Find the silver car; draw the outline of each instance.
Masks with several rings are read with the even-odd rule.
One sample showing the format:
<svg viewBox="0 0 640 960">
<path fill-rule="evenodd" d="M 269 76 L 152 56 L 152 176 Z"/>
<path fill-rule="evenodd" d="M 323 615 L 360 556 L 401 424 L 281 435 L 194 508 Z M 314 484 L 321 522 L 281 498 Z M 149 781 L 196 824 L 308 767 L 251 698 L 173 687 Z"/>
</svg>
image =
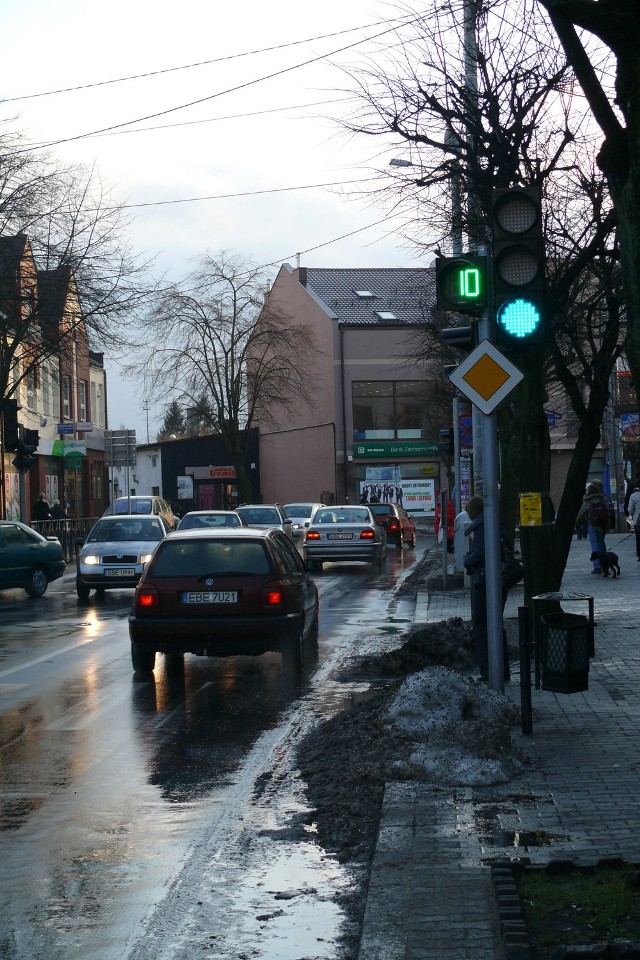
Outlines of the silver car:
<svg viewBox="0 0 640 960">
<path fill-rule="evenodd" d="M 91 589 L 101 590 L 137 586 L 147 563 L 159 542 L 172 531 L 164 518 L 156 515 L 131 515 L 104 517 L 97 521 L 89 533 L 80 550 L 77 565 L 76 588 L 79 599 L 88 599 Z"/>
<path fill-rule="evenodd" d="M 240 515 L 248 526 L 260 529 L 279 529 L 293 540 L 292 523 L 279 503 L 273 504 L 243 504 L 236 508 L 236 512 Z"/>
<path fill-rule="evenodd" d="M 283 505 L 283 509 L 292 522 L 292 531 L 294 539 L 303 539 L 306 530 L 315 511 L 324 505 L 318 502 L 297 502 Z"/>
<path fill-rule="evenodd" d="M 303 555 L 309 570 L 320 569 L 324 561 L 367 561 L 378 567 L 383 566 L 386 556 L 386 532 L 376 521 L 367 505 L 338 505 L 322 507 L 315 511 L 311 522 L 306 531 L 303 546 Z"/>
</svg>

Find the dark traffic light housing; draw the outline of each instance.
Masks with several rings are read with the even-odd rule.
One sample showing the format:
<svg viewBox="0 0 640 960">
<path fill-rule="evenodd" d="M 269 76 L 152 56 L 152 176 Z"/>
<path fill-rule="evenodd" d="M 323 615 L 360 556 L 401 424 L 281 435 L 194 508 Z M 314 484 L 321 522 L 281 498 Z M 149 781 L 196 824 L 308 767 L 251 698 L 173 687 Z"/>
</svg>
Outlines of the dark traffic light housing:
<svg viewBox="0 0 640 960">
<path fill-rule="evenodd" d="M 492 190 L 492 227 L 493 291 L 495 326 L 494 342 L 499 346 L 514 349 L 526 349 L 529 345 L 543 343 L 545 331 L 545 260 L 540 189 L 536 187 L 515 187 Z"/>
<path fill-rule="evenodd" d="M 19 436 L 18 423 L 18 402 L 12 398 L 3 398 L 2 402 L 4 447 L 5 451 L 15 451 L 18 447 Z"/>
<path fill-rule="evenodd" d="M 12 462 L 18 471 L 22 473 L 28 471 L 33 464 L 38 460 L 35 454 L 39 444 L 39 434 L 37 430 L 26 429 L 24 432 L 24 440 L 19 439 L 17 445 L 17 453 Z"/>
<path fill-rule="evenodd" d="M 439 309 L 467 313 L 477 313 L 486 307 L 488 302 L 487 263 L 486 257 L 465 253 L 455 257 L 437 258 L 435 262 L 436 274 L 436 305 Z"/>
<path fill-rule="evenodd" d="M 439 434 L 438 451 L 443 454 L 453 455 L 454 449 L 454 432 L 452 427 L 439 429 Z"/>
</svg>

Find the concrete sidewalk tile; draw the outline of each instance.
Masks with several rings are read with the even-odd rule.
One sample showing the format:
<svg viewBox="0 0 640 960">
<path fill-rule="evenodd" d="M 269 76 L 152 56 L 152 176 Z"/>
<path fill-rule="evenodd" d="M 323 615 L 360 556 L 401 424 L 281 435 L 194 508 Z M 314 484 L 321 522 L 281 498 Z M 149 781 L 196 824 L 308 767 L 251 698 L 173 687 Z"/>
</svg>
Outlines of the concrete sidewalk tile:
<svg viewBox="0 0 640 960">
<path fill-rule="evenodd" d="M 537 689 L 531 687 L 533 734 L 526 737 L 518 726 L 512 730 L 513 743 L 526 759 L 522 772 L 510 783 L 477 789 L 389 782 L 386 786 L 380 828 L 381 841 L 374 857 L 359 960 L 493 960 L 502 955 L 488 862 L 526 857 L 534 864 L 568 858 L 589 864 L 611 855 L 640 863 L 640 840 L 636 826 L 640 819 L 640 800 L 636 772 L 640 766 L 640 739 L 637 734 L 640 717 L 640 565 L 635 565 L 635 539 L 624 534 L 609 535 L 606 544 L 619 555 L 623 575 L 616 579 L 590 576 L 589 545 L 574 539 L 563 579 L 562 591 L 594 596 L 596 653 L 590 663 L 588 691 L 567 695 Z M 415 622 L 434 622 L 452 617 L 471 618 L 468 590 L 445 593 L 419 593 L 415 607 Z M 505 695 L 520 709 L 519 665 L 513 664 L 513 681 L 505 686 Z M 505 609 L 506 620 L 515 618 L 524 593 L 520 588 L 511 591 Z M 578 612 L 579 604 L 566 605 L 567 612 Z"/>
</svg>

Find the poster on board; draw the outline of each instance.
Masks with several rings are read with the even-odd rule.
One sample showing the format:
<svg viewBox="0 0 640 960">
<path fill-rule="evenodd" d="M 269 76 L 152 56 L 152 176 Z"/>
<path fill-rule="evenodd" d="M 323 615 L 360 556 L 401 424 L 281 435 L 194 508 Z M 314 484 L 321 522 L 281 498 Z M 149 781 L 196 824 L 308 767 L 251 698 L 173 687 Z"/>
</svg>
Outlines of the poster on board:
<svg viewBox="0 0 640 960">
<path fill-rule="evenodd" d="M 411 516 L 435 516 L 435 479 L 404 479 L 392 484 L 360 481 L 359 489 L 360 497 L 360 502 L 396 502 L 402 505 Z"/>
</svg>

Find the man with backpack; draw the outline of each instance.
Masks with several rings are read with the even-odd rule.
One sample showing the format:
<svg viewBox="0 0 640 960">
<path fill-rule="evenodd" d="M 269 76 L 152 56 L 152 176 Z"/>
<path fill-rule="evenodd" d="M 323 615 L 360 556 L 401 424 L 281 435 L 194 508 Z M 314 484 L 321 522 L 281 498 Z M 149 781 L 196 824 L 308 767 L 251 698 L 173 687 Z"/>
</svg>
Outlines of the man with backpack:
<svg viewBox="0 0 640 960">
<path fill-rule="evenodd" d="M 605 536 L 609 529 L 609 513 L 605 499 L 599 487 L 594 483 L 588 483 L 576 521 L 577 526 L 586 516 L 587 522 L 587 528 L 592 554 L 599 554 L 606 552 Z M 596 558 L 593 562 L 592 574 L 602 574 L 600 560 Z"/>
</svg>

